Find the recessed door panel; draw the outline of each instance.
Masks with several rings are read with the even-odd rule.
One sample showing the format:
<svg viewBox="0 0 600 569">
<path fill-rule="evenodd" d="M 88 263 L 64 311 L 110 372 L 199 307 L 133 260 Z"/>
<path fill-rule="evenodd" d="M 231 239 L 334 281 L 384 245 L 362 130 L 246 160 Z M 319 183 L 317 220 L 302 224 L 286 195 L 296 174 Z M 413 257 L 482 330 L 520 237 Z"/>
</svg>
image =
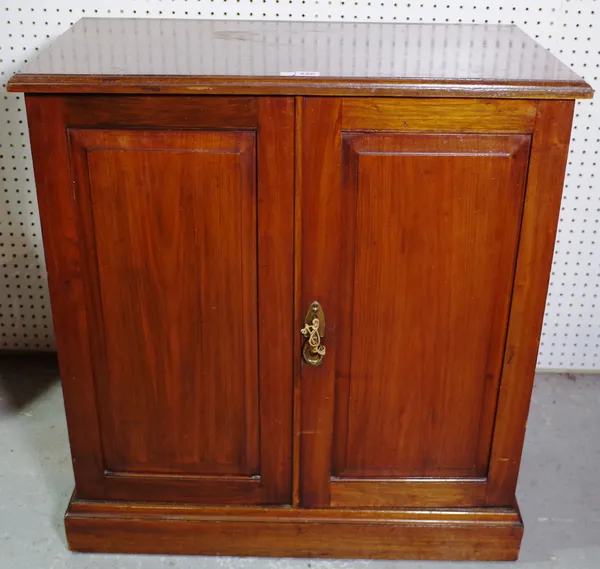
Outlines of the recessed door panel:
<svg viewBox="0 0 600 569">
<path fill-rule="evenodd" d="M 114 148 L 87 149 L 90 200 L 95 231 L 100 300 L 106 346 L 106 378 L 99 382 L 106 470 L 117 472 L 253 475 L 258 473 L 258 384 L 256 282 L 256 192 L 254 168 L 255 141 L 253 133 L 148 133 L 118 132 L 109 134 Z"/>
<path fill-rule="evenodd" d="M 348 293 L 339 300 L 350 317 L 350 325 L 339 331 L 342 353 L 348 360 L 347 401 L 336 400 L 336 413 L 343 416 L 334 440 L 337 459 L 333 474 L 341 477 L 485 476 L 490 443 L 491 427 L 501 360 L 522 196 L 523 167 L 514 169 L 515 154 L 528 149 L 528 138 L 476 135 L 386 134 L 343 135 L 344 169 L 344 191 L 348 200 L 346 256 L 341 267 Z"/>
</svg>

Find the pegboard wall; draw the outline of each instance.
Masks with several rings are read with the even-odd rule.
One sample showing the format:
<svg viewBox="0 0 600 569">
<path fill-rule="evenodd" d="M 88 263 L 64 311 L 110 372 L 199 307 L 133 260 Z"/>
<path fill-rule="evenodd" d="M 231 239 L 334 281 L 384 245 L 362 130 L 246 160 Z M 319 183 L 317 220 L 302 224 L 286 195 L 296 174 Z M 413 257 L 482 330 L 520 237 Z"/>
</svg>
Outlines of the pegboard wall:
<svg viewBox="0 0 600 569">
<path fill-rule="evenodd" d="M 417 0 L 409 2 L 397 0 L 193 0 L 70 1 L 19 0 L 4 3 L 0 10 L 0 71 L 3 87 L 10 76 L 28 59 L 81 17 L 211 18 L 218 19 L 266 19 L 270 20 L 486 23 L 516 24 L 585 78 L 596 89 L 600 92 L 600 3 L 593 0 L 467 0 Z M 600 370 L 600 248 L 597 235 L 600 217 L 600 187 L 596 176 L 600 145 L 600 103 L 580 101 L 577 106 L 555 255 L 538 364 L 543 369 L 578 370 Z M 2 180 L 0 196 L 0 349 L 51 350 L 54 344 L 37 205 L 26 123 L 23 96 L 3 92 L 3 105 L 0 109 L 0 164 Z"/>
</svg>

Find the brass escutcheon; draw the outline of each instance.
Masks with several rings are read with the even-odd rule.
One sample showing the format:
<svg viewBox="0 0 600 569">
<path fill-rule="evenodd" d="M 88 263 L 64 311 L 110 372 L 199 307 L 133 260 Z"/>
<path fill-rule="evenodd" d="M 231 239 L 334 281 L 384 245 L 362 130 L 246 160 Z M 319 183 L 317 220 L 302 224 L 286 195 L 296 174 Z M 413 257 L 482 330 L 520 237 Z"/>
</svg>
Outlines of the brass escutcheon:
<svg viewBox="0 0 600 569">
<path fill-rule="evenodd" d="M 326 351 L 326 347 L 321 343 L 322 339 L 325 335 L 325 319 L 323 309 L 317 301 L 313 301 L 305 316 L 305 325 L 300 331 L 305 338 L 302 349 L 302 356 L 305 363 L 314 366 L 319 366 L 323 361 Z"/>
</svg>

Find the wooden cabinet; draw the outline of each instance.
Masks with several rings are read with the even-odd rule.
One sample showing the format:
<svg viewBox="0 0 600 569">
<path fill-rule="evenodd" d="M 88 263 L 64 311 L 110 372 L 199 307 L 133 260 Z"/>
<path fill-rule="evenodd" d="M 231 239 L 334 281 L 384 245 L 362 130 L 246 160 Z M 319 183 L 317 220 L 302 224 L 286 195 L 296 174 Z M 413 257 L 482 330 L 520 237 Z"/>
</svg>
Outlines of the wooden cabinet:
<svg viewBox="0 0 600 569">
<path fill-rule="evenodd" d="M 82 20 L 9 83 L 9 90 L 25 91 L 76 485 L 65 521 L 70 548 L 85 551 L 455 559 L 515 559 L 523 532 L 515 492 L 564 175 L 574 98 L 591 96 L 590 87 L 514 27 L 418 26 L 434 42 L 459 28 L 465 42 L 428 52 L 430 72 L 415 73 L 407 62 L 427 55 L 408 26 L 129 20 Z M 316 28 L 341 45 L 358 29 L 383 42 L 373 61 L 383 64 L 388 50 L 398 59 L 391 72 L 360 64 L 360 41 L 348 49 L 354 68 L 325 61 L 319 78 L 279 74 L 319 59 L 309 38 Z M 452 62 L 493 44 L 498 59 L 522 58 L 518 73 L 480 66 L 461 71 Z M 214 52 L 196 59 L 195 38 L 211 39 Z M 175 33 L 191 40 L 178 51 L 165 39 Z M 250 37 L 253 66 L 236 55 Z M 168 73 L 174 53 L 184 70 Z M 128 57 L 99 57 L 99 47 Z"/>
</svg>

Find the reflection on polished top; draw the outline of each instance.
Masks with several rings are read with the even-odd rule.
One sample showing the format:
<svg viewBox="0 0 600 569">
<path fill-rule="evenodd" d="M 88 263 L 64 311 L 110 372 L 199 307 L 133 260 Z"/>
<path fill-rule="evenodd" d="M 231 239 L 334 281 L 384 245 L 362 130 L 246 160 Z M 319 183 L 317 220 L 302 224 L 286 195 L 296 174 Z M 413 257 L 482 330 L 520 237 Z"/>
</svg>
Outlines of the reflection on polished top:
<svg viewBox="0 0 600 569">
<path fill-rule="evenodd" d="M 206 92 L 255 93 L 272 92 L 275 87 L 279 94 L 310 94 L 319 90 L 334 94 L 356 91 L 394 95 L 417 94 L 421 96 L 478 96 L 560 98 L 591 97 L 591 88 L 565 65 L 515 26 L 500 25 L 276 22 L 266 21 L 143 19 L 90 19 L 84 18 L 68 30 L 10 81 L 9 90 L 47 92 L 162 92 L 177 93 Z"/>
</svg>

